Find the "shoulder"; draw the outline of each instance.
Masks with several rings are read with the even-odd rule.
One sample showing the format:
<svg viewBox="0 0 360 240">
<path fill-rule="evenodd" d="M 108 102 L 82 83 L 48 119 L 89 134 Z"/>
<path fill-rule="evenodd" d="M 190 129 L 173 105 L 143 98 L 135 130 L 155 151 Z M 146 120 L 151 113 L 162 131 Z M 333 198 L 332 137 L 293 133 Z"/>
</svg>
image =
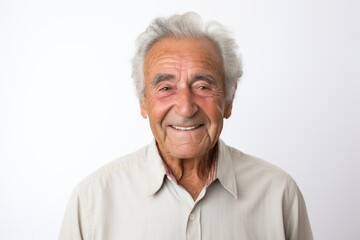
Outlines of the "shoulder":
<svg viewBox="0 0 360 240">
<path fill-rule="evenodd" d="M 238 182 L 245 182 L 251 185 L 261 185 L 270 189 L 273 187 L 288 192 L 288 191 L 292 192 L 296 191 L 297 187 L 296 183 L 292 177 L 285 171 L 279 167 L 269 162 L 257 157 L 243 152 L 233 147 L 226 145 L 226 148 L 232 161 L 234 171 Z"/>
<path fill-rule="evenodd" d="M 77 185 L 75 189 L 78 193 L 95 192 L 101 192 L 109 188 L 119 187 L 126 182 L 132 181 L 134 185 L 142 178 L 138 177 L 146 174 L 147 164 L 146 158 L 148 149 L 149 146 L 146 146 L 134 152 L 120 157 L 108 163 L 86 177 Z"/>
<path fill-rule="evenodd" d="M 263 173 L 267 173 L 277 175 L 284 177 L 288 177 L 289 176 L 284 170 L 277 166 L 267 161 L 253 155 L 246 153 L 245 153 L 238 149 L 231 146 L 226 146 L 229 152 L 235 168 L 236 167 L 240 168 L 241 169 L 245 169 L 249 171 L 259 171 Z"/>
</svg>

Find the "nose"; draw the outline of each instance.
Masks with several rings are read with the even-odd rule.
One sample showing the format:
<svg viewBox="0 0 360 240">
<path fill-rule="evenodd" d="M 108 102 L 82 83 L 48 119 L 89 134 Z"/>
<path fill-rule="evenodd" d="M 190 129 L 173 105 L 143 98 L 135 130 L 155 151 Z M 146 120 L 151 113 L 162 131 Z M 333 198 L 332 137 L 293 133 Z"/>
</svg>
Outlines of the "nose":
<svg viewBox="0 0 360 240">
<path fill-rule="evenodd" d="M 194 97 L 189 87 L 185 87 L 185 88 L 178 89 L 177 96 L 177 101 L 176 110 L 179 115 L 189 118 L 193 116 L 197 113 L 198 109 L 198 107 L 194 100 Z"/>
</svg>

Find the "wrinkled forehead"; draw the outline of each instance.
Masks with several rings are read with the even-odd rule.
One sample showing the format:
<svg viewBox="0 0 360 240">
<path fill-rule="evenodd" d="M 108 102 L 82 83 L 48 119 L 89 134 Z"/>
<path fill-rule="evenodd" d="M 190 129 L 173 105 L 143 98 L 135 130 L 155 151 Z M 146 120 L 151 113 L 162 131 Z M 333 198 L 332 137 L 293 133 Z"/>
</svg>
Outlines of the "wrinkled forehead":
<svg viewBox="0 0 360 240">
<path fill-rule="evenodd" d="M 198 37 L 194 38 L 184 37 L 167 37 L 159 40 L 154 43 L 150 48 L 145 56 L 144 63 L 144 74 L 146 75 L 153 70 L 154 67 L 160 64 L 164 64 L 168 59 L 175 58 L 180 58 L 186 60 L 192 61 L 193 63 L 205 66 L 209 70 L 216 72 L 223 77 L 223 62 L 221 54 L 219 48 L 209 39 L 205 37 Z"/>
<path fill-rule="evenodd" d="M 146 52 L 145 57 L 145 58 L 149 56 L 153 51 L 153 50 L 158 48 L 159 46 L 163 47 L 167 47 L 169 49 L 176 48 L 181 49 L 181 47 L 183 47 L 182 49 L 187 49 L 185 48 L 189 46 L 194 46 L 194 48 L 201 47 L 207 48 L 208 53 L 212 55 L 220 60 L 222 60 L 220 48 L 219 49 L 218 45 L 209 38 L 205 36 L 197 37 L 187 37 L 183 36 L 185 37 L 163 37 L 158 39 L 151 44 L 149 46 Z"/>
</svg>

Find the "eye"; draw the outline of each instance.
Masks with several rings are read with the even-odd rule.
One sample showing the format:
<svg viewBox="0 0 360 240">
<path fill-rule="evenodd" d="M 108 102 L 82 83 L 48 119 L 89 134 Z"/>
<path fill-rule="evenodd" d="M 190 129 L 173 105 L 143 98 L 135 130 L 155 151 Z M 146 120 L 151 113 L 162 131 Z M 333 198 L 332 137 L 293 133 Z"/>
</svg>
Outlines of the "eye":
<svg viewBox="0 0 360 240">
<path fill-rule="evenodd" d="M 196 94 L 196 95 L 204 97 L 211 96 L 213 91 L 212 87 L 209 84 L 205 83 L 198 83 L 200 84 L 195 84 L 195 86 L 193 88 L 194 94 Z"/>
<path fill-rule="evenodd" d="M 171 88 L 167 86 L 165 87 L 163 87 L 158 90 L 160 91 L 169 91 Z"/>
<path fill-rule="evenodd" d="M 211 87 L 208 83 L 201 82 L 203 83 L 199 82 L 197 83 L 193 85 L 195 86 L 193 86 L 196 91 L 209 91 L 212 89 L 212 85 Z"/>
<path fill-rule="evenodd" d="M 201 90 L 209 90 L 209 87 L 207 86 L 201 85 L 203 86 L 199 86 L 198 89 Z"/>
</svg>

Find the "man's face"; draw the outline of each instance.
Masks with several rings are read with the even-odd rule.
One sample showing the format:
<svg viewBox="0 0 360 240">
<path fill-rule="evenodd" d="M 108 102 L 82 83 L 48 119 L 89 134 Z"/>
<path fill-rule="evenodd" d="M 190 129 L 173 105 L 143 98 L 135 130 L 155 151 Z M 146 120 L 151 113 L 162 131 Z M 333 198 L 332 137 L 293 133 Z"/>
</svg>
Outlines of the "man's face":
<svg viewBox="0 0 360 240">
<path fill-rule="evenodd" d="M 217 141 L 221 132 L 223 124 L 223 117 L 228 118 L 231 113 L 232 104 L 225 101 L 224 77 L 222 59 L 219 51 L 210 40 L 203 38 L 165 38 L 155 43 L 147 53 L 144 64 L 145 98 L 140 102 L 142 117 L 149 117 L 149 122 L 160 152 L 165 159 L 189 159 L 206 157 Z"/>
</svg>

